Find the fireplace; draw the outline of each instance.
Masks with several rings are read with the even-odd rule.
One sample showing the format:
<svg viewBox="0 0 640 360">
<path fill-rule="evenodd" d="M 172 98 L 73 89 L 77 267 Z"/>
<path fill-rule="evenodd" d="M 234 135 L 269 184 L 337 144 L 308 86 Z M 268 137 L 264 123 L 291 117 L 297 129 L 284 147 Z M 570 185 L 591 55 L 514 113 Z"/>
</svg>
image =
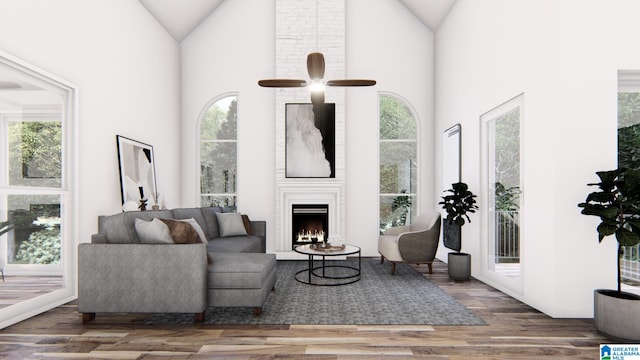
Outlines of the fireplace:
<svg viewBox="0 0 640 360">
<path fill-rule="evenodd" d="M 329 215 L 329 208 L 328 204 L 292 204 L 292 248 L 297 245 L 307 244 L 326 241 L 329 235 L 328 219 Z"/>
</svg>

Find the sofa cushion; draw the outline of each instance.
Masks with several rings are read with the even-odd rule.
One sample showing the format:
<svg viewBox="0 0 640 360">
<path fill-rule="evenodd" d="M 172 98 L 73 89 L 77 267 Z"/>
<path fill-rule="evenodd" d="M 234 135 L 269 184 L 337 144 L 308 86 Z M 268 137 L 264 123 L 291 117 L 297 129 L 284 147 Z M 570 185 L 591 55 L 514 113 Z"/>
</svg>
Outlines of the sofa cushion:
<svg viewBox="0 0 640 360">
<path fill-rule="evenodd" d="M 174 241 L 169 228 L 164 222 L 155 217 L 152 221 L 148 221 L 137 218 L 134 224 L 137 235 L 141 243 L 150 244 L 172 244 Z"/>
<path fill-rule="evenodd" d="M 179 220 L 194 219 L 199 224 L 202 229 L 206 229 L 207 225 L 201 209 L 202 208 L 179 208 L 171 210 L 172 214 L 170 218 Z"/>
<path fill-rule="evenodd" d="M 136 218 L 138 218 L 149 221 L 156 217 L 166 217 L 171 218 L 171 212 L 168 210 L 160 210 L 158 211 L 137 211 L 125 212 L 107 216 L 100 216 L 98 224 L 98 233 L 105 235 L 106 243 L 141 243 L 136 232 L 134 223 Z"/>
<path fill-rule="evenodd" d="M 216 213 L 220 235 L 221 237 L 225 237 L 243 235 L 248 235 L 246 230 L 240 213 Z"/>
<path fill-rule="evenodd" d="M 193 218 L 188 218 L 190 219 L 182 219 L 177 221 L 180 221 L 185 222 L 191 225 L 197 233 L 200 238 L 201 242 L 208 244 L 208 241 L 204 232 L 200 224 Z"/>
<path fill-rule="evenodd" d="M 140 242 L 135 229 L 135 219 L 140 219 L 150 221 L 156 218 L 171 218 L 171 212 L 168 210 L 160 210 L 156 211 L 140 211 L 124 212 L 123 215 L 124 221 L 124 225 L 129 233 L 130 238 L 135 239 L 133 242 L 138 243 Z"/>
<path fill-rule="evenodd" d="M 202 215 L 204 219 L 205 224 L 203 228 L 208 239 L 212 239 L 220 237 L 219 229 L 218 227 L 218 223 L 215 213 L 222 213 L 222 208 L 218 207 L 203 207 L 201 209 Z"/>
<path fill-rule="evenodd" d="M 262 241 L 260 237 L 246 235 L 248 236 L 239 236 L 211 239 L 207 247 L 209 252 L 245 252 L 258 253 L 262 252 Z"/>
<path fill-rule="evenodd" d="M 172 239 L 174 243 L 179 244 L 199 243 L 202 242 L 201 238 L 191 224 L 183 221 L 171 219 L 160 219 L 168 228 Z"/>
<path fill-rule="evenodd" d="M 276 263 L 275 254 L 253 253 L 211 253 L 214 262 L 208 266 L 209 275 L 207 280 L 209 289 L 229 289 L 233 288 L 240 289 L 261 289 L 270 277 L 275 271 Z"/>
<path fill-rule="evenodd" d="M 249 215 L 243 214 L 241 216 L 247 235 L 254 235 L 252 226 L 251 221 L 248 216 Z"/>
</svg>

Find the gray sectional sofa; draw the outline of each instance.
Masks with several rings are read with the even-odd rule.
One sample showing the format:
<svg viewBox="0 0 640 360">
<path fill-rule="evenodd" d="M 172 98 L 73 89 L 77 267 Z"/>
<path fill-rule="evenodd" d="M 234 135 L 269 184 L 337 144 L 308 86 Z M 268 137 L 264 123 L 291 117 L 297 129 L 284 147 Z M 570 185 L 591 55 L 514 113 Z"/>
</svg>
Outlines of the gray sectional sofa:
<svg viewBox="0 0 640 360">
<path fill-rule="evenodd" d="M 98 233 L 93 235 L 90 243 L 79 244 L 78 258 L 78 311 L 83 314 L 83 321 L 93 321 L 96 313 L 123 312 L 153 312 L 194 313 L 197 322 L 203 320 L 207 306 L 233 306 L 252 307 L 254 314 L 260 315 L 265 298 L 275 285 L 275 255 L 266 253 L 266 223 L 262 221 L 247 221 L 248 234 L 221 236 L 225 229 L 220 227 L 218 215 L 223 211 L 218 207 L 184 208 L 168 210 L 125 212 L 98 218 Z M 200 227 L 208 243 L 150 243 L 148 238 L 141 239 L 136 228 L 136 218 L 149 222 L 155 219 L 194 219 Z"/>
</svg>

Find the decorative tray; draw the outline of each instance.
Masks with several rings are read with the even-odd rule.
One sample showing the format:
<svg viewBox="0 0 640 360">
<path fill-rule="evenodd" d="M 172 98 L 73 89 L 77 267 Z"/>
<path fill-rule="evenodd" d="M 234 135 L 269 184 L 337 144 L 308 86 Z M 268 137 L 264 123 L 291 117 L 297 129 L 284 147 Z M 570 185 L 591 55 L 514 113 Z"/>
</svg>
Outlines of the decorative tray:
<svg viewBox="0 0 640 360">
<path fill-rule="evenodd" d="M 339 251 L 345 249 L 345 245 L 344 244 L 336 245 L 328 243 L 313 243 L 310 245 L 310 249 L 318 251 L 327 251 L 325 252 Z"/>
</svg>

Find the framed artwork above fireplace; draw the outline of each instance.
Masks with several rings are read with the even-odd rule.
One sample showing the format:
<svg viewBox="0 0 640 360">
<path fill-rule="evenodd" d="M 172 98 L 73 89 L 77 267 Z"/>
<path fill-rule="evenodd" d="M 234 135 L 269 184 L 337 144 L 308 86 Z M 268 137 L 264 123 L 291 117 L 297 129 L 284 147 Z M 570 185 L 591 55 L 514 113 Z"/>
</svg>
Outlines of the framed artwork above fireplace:
<svg viewBox="0 0 640 360">
<path fill-rule="evenodd" d="M 286 133 L 286 147 L 285 151 L 286 161 L 286 178 L 335 178 L 335 103 L 329 103 L 314 105 L 310 103 L 287 103 L 285 111 Z"/>
</svg>

